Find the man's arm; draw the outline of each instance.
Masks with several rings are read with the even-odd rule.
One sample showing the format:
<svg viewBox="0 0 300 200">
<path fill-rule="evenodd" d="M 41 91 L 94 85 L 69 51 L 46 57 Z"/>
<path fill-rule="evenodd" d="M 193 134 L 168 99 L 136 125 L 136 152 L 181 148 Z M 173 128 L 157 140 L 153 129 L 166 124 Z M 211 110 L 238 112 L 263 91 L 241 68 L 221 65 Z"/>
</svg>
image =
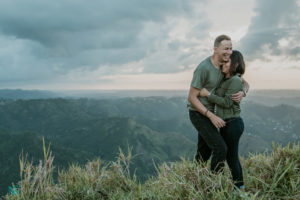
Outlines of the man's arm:
<svg viewBox="0 0 300 200">
<path fill-rule="evenodd" d="M 250 87 L 247 81 L 242 77 L 241 79 L 243 84 L 243 90 L 245 94 L 244 93 L 245 97 L 247 92 L 248 93 Z"/>
<path fill-rule="evenodd" d="M 197 97 L 198 95 L 199 97 L 200 90 L 196 88 L 192 87 L 190 87 L 189 96 L 188 95 L 188 100 L 196 110 L 202 114 L 202 115 L 207 116 L 216 128 L 220 128 L 225 126 L 225 122 L 220 118 L 213 113 L 209 111 L 207 111 L 207 108 L 201 103 Z"/>
<path fill-rule="evenodd" d="M 232 99 L 232 94 L 234 94 L 241 90 L 243 86 L 241 81 L 238 77 L 237 80 L 234 76 L 234 78 L 232 78 L 230 85 L 229 84 L 225 90 L 225 92 L 224 96 L 218 96 L 215 94 L 209 94 L 207 95 L 208 99 L 208 101 L 216 104 L 221 107 L 226 108 L 230 108 L 234 103 L 234 101 Z"/>
<path fill-rule="evenodd" d="M 242 98 L 246 96 L 246 93 L 248 93 L 250 87 L 247 81 L 243 78 L 241 78 L 243 85 L 243 91 L 240 91 L 232 95 L 232 100 L 238 103 L 239 102 L 243 99 Z"/>
</svg>

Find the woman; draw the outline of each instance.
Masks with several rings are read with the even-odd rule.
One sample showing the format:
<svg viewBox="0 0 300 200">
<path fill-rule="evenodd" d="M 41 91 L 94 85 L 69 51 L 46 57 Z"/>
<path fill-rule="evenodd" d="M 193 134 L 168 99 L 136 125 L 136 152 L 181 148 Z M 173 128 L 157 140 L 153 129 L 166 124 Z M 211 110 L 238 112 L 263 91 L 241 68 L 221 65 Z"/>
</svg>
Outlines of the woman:
<svg viewBox="0 0 300 200">
<path fill-rule="evenodd" d="M 215 103 L 216 113 L 221 118 L 226 122 L 226 126 L 220 129 L 220 133 L 224 140 L 228 148 L 226 160 L 230 169 L 234 183 L 240 190 L 245 191 L 244 187 L 242 168 L 239 159 L 238 154 L 238 150 L 239 140 L 243 132 L 244 128 L 244 124 L 242 119 L 240 116 L 241 109 L 240 108 L 240 103 L 232 101 L 231 95 L 239 91 L 243 90 L 243 86 L 241 76 L 245 71 L 245 65 L 244 60 L 242 54 L 238 51 L 234 50 L 231 56 L 229 61 L 222 66 L 222 73 L 224 74 L 224 78 L 218 87 L 211 93 L 204 88 L 200 92 L 200 96 L 207 97 L 210 102 Z"/>
</svg>

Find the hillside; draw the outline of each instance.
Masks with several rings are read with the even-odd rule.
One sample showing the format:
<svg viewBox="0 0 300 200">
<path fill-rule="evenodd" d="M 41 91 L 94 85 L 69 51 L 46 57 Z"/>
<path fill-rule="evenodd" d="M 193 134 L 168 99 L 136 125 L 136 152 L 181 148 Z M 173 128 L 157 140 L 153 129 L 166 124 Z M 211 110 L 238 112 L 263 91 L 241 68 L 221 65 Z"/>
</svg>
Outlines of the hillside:
<svg viewBox="0 0 300 200">
<path fill-rule="evenodd" d="M 66 99 L 22 100 L 13 101 L 9 100 L 2 100 L 0 103 L 0 130 L 4 130 L 17 133 L 27 131 L 37 132 L 54 142 L 60 142 L 60 138 L 66 135 L 79 134 L 85 134 L 96 131 L 100 135 L 106 131 L 101 131 L 106 124 L 115 119 L 131 119 L 142 126 L 147 127 L 154 131 L 158 132 L 162 135 L 165 133 L 174 133 L 182 135 L 192 142 L 196 142 L 197 136 L 196 132 L 189 119 L 186 107 L 186 98 L 178 97 L 169 98 L 159 97 L 148 97 L 146 98 L 130 98 L 103 100 L 89 99 Z M 245 122 L 245 132 L 241 139 L 241 143 L 246 145 L 241 145 L 241 153 L 246 156 L 249 152 L 262 151 L 267 148 L 270 149 L 272 141 L 284 144 L 300 139 L 300 108 L 287 105 L 280 105 L 272 107 L 266 106 L 249 101 L 242 102 L 242 115 Z M 259 145 L 254 141 L 258 141 Z M 273 138 L 271 142 L 269 138 Z"/>
<path fill-rule="evenodd" d="M 17 182 L 20 178 L 19 169 L 19 155 L 24 154 L 22 155 L 26 156 L 28 161 L 32 161 L 34 165 L 38 163 L 39 159 L 43 157 L 42 145 L 42 137 L 36 134 L 31 132 L 27 132 L 20 134 L 16 135 L 6 132 L 0 131 L 0 169 L 0 194 L 5 194 L 9 185 L 13 182 Z M 85 163 L 93 158 L 91 154 L 85 151 L 81 151 L 74 149 L 70 149 L 66 148 L 56 145 L 51 144 L 51 148 L 55 156 L 55 160 L 54 164 L 61 169 L 68 167 L 70 163 L 84 164 Z"/>
<path fill-rule="evenodd" d="M 132 165 L 139 180 L 144 181 L 149 177 L 156 174 L 154 163 L 157 165 L 163 162 L 176 161 L 181 157 L 192 158 L 196 148 L 197 134 L 189 119 L 186 107 L 186 98 L 178 97 L 167 98 L 163 97 L 141 97 L 137 98 L 103 99 L 50 99 L 12 100 L 4 99 L 0 100 L 0 132 L 6 133 L 4 139 L 0 143 L 1 154 L 6 153 L 0 160 L 1 167 L 6 171 L 0 174 L 0 195 L 5 193 L 9 184 L 19 180 L 18 165 L 17 157 L 23 150 L 36 160 L 41 159 L 42 154 L 36 154 L 42 149 L 39 145 L 42 137 L 52 144 L 53 152 L 57 147 L 60 152 L 55 152 L 56 158 L 54 163 L 58 168 L 67 167 L 70 162 L 84 163 L 88 160 L 99 158 L 105 162 L 112 161 L 117 157 L 119 148 L 126 149 L 130 147 L 136 156 Z M 271 150 L 272 141 L 285 145 L 289 142 L 299 141 L 300 137 L 299 127 L 300 121 L 300 109 L 292 106 L 282 105 L 270 107 L 248 101 L 242 103 L 242 113 L 245 123 L 245 131 L 241 139 L 240 150 L 241 155 L 248 156 L 249 152 L 262 152 L 267 149 Z M 35 136 L 30 136 L 26 139 L 27 133 L 34 133 Z M 14 156 L 10 156 L 10 152 L 14 152 Z M 26 140 L 27 148 L 23 147 Z M 5 160 L 9 158 L 9 163 Z M 61 163 L 58 162 L 61 157 Z"/>
<path fill-rule="evenodd" d="M 262 154 L 252 155 L 247 159 L 243 159 L 242 163 L 246 188 L 246 193 L 233 191 L 233 185 L 230 179 L 229 171 L 226 167 L 225 173 L 221 175 L 212 174 L 209 169 L 209 165 L 200 165 L 184 159 L 180 161 L 168 163 L 164 163 L 157 168 L 157 176 L 150 179 L 141 185 L 130 172 L 130 162 L 134 160 L 130 152 L 126 155 L 121 151 L 116 161 L 105 164 L 100 160 L 95 160 L 88 163 L 83 167 L 72 165 L 68 170 L 60 171 L 58 179 L 58 182 L 53 182 L 52 172 L 53 172 L 52 158 L 51 154 L 44 153 L 46 156 L 43 163 L 39 165 L 30 165 L 21 160 L 22 166 L 21 171 L 23 175 L 22 180 L 17 187 L 15 194 L 5 196 L 5 200 L 11 200 L 22 199 L 27 200 L 31 199 L 48 200 L 65 199 L 80 200 L 85 199 L 89 200 L 96 199 L 160 199 L 169 200 L 193 199 L 204 200 L 209 199 L 213 200 L 234 199 L 251 199 L 255 200 L 276 199 L 300 199 L 300 145 L 289 145 L 283 148 L 280 146 L 273 146 L 273 151 L 269 154 Z"/>
</svg>

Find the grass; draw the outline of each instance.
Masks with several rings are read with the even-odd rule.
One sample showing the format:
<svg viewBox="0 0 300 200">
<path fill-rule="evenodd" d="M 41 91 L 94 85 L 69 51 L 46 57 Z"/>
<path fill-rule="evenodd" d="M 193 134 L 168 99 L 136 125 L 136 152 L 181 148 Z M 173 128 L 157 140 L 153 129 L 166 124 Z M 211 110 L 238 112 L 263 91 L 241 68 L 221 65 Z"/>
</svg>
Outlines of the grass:
<svg viewBox="0 0 300 200">
<path fill-rule="evenodd" d="M 271 153 L 257 154 L 250 155 L 248 159 L 242 159 L 242 163 L 247 194 L 235 192 L 228 168 L 226 168 L 223 174 L 213 174 L 209 169 L 209 163 L 203 164 L 197 164 L 194 162 L 183 158 L 179 161 L 170 163 L 164 163 L 157 167 L 157 175 L 151 178 L 144 183 L 139 183 L 135 175 L 130 173 L 130 164 L 134 159 L 129 148 L 126 156 L 121 149 L 116 161 L 105 164 L 100 160 L 89 161 L 84 167 L 77 165 L 72 165 L 66 170 L 59 171 L 58 180 L 55 184 L 53 180 L 53 157 L 50 151 L 50 145 L 47 149 L 43 143 L 44 155 L 45 159 L 35 166 L 30 163 L 21 154 L 20 159 L 20 169 L 21 181 L 18 183 L 19 189 L 18 193 L 10 195 L 8 194 L 3 198 L 7 200 L 47 200 L 51 199 L 56 200 L 69 199 L 67 200 L 127 199 L 150 200 L 159 199 L 168 200 L 179 199 L 211 200 L 238 199 L 260 200 L 286 199 L 293 200 L 300 199 L 300 144 L 288 145 L 284 147 L 273 144 L 273 150 Z"/>
</svg>

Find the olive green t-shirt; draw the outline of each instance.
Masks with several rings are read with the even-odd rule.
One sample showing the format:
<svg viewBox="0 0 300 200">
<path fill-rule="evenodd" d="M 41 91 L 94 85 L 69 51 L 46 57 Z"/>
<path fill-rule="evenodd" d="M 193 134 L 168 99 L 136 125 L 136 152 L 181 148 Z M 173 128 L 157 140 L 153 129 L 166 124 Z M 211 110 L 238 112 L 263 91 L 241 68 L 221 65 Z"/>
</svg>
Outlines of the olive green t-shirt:
<svg viewBox="0 0 300 200">
<path fill-rule="evenodd" d="M 193 77 L 191 84 L 191 86 L 200 90 L 205 87 L 210 92 L 218 86 L 219 82 L 223 79 L 223 75 L 221 71 L 221 69 L 222 68 L 218 69 L 212 64 L 210 57 L 208 57 L 200 63 L 197 67 L 194 72 Z M 214 110 L 214 103 L 209 102 L 207 98 L 205 97 L 201 97 L 199 96 L 198 98 L 203 105 L 208 109 L 213 112 Z M 187 106 L 189 110 L 196 110 L 189 101 L 187 105 Z"/>
</svg>

